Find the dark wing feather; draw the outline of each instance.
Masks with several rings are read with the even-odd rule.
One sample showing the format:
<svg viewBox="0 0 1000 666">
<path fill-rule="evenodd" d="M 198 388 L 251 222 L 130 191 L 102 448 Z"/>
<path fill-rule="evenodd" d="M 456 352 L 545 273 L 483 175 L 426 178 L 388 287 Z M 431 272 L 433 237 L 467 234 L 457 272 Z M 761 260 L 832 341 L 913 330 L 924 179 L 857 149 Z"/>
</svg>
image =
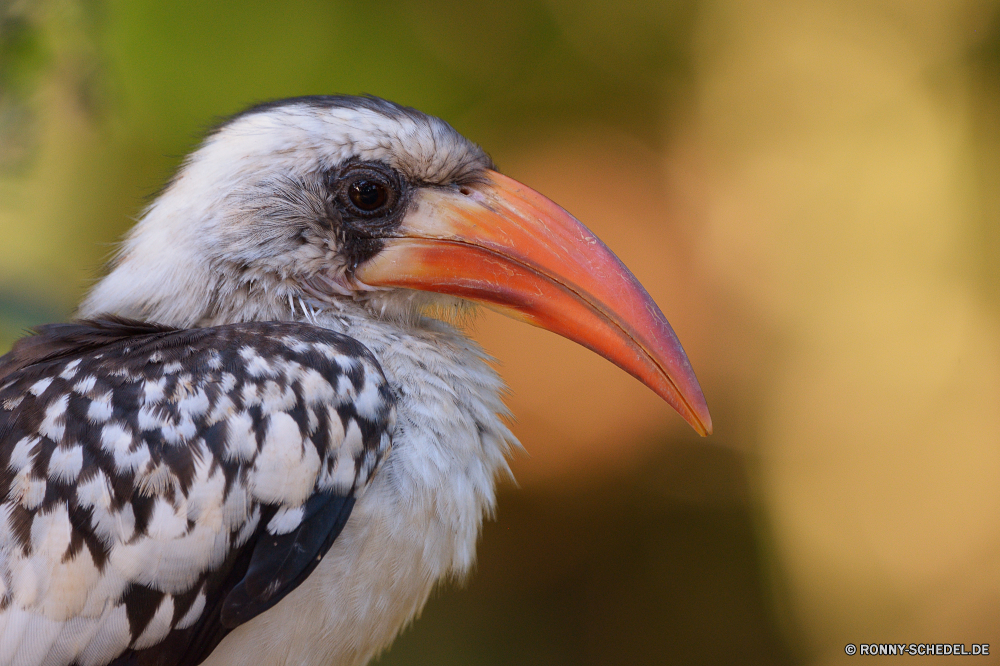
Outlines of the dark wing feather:
<svg viewBox="0 0 1000 666">
<path fill-rule="evenodd" d="M 305 579 L 335 540 L 349 517 L 355 494 L 365 486 L 388 448 L 394 402 L 378 363 L 362 345 L 342 335 L 300 323 L 250 323 L 186 330 L 115 319 L 46 326 L 0 359 L 0 580 L 0 635 L 6 648 L 0 662 L 34 663 L 197 664 L 205 658 L 231 628 L 270 608 Z"/>
<path fill-rule="evenodd" d="M 33 329 L 34 334 L 22 338 L 15 342 L 10 352 L 0 358 L 0 382 L 8 375 L 31 365 L 37 365 L 67 357 L 80 357 L 104 346 L 132 338 L 142 337 L 148 344 L 158 337 L 163 337 L 178 333 L 177 329 L 154 323 L 144 322 L 112 316 L 107 316 L 101 319 L 42 325 Z"/>
<path fill-rule="evenodd" d="M 221 611 L 221 621 L 224 627 L 233 628 L 242 624 L 276 604 L 312 572 L 344 526 L 353 507 L 354 498 L 331 493 L 317 493 L 306 502 L 303 520 L 292 532 L 278 535 L 265 534 L 259 538 L 254 548 L 246 573 L 242 579 L 227 595 Z"/>
</svg>

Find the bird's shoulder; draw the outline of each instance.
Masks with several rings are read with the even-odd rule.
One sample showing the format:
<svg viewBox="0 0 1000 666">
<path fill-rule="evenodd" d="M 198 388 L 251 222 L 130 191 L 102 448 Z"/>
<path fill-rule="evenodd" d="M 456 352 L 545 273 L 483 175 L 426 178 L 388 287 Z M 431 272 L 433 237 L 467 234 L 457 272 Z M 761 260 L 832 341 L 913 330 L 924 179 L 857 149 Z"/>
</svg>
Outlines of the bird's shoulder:
<svg viewBox="0 0 1000 666">
<path fill-rule="evenodd" d="M 231 628 L 272 607 L 308 575 L 342 529 L 357 493 L 364 489 L 390 445 L 395 400 L 377 361 L 363 345 L 344 335 L 299 322 L 253 322 L 198 329 L 182 329 L 112 318 L 43 326 L 0 359 L 0 611 L 4 639 L 0 663 L 105 663 L 121 654 L 122 663 L 161 663 L 158 648 L 166 646 L 185 663 L 198 663 Z"/>
</svg>

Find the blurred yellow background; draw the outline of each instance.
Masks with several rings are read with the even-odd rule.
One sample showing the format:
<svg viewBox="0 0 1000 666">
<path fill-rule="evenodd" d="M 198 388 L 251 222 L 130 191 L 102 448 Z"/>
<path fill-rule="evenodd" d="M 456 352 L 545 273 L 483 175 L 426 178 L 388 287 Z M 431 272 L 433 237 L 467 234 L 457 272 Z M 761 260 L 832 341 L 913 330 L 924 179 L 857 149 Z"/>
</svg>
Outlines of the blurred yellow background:
<svg viewBox="0 0 1000 666">
<path fill-rule="evenodd" d="M 996 0 L 639 0 L 625 6 L 605 0 L 329 2 L 309 1 L 0 0 L 0 352 L 28 326 L 69 317 L 116 242 L 206 127 L 253 102 L 300 94 L 370 92 L 442 117 L 490 151 L 502 170 L 563 204 L 611 246 L 659 301 L 689 353 L 712 409 L 717 434 L 701 441 L 651 391 L 593 354 L 544 332 L 485 313 L 472 327 L 510 384 L 516 431 L 526 449 L 513 463 L 521 488 L 506 487 L 481 545 L 479 570 L 463 590 L 444 589 L 380 664 L 824 664 L 846 659 L 846 643 L 988 642 L 1000 654 L 1000 7 Z"/>
</svg>

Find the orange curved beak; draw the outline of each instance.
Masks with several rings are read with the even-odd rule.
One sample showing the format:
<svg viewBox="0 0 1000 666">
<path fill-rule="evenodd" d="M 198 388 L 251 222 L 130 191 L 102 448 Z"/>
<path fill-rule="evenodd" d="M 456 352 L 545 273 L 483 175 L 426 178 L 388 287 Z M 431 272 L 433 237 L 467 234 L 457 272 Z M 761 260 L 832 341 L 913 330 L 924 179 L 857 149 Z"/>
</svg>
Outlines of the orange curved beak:
<svg viewBox="0 0 1000 666">
<path fill-rule="evenodd" d="M 712 434 L 712 424 L 705 398 L 684 351 L 666 318 L 640 283 L 608 247 L 565 210 L 533 190 L 495 171 L 487 171 L 485 181 L 456 190 L 422 188 L 394 238 L 386 239 L 384 250 L 356 270 L 354 279 L 375 287 L 399 287 L 447 294 L 476 301 L 512 317 L 562 335 L 598 353 L 636 377 L 669 403 L 701 436 Z"/>
</svg>

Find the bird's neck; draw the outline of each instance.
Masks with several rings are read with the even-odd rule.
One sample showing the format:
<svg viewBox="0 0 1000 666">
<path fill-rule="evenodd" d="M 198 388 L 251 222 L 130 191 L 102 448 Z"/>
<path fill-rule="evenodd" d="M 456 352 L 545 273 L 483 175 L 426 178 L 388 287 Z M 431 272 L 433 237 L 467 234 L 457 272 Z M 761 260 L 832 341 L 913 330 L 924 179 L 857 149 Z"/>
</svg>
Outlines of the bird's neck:
<svg viewBox="0 0 1000 666">
<path fill-rule="evenodd" d="M 506 386 L 487 362 L 487 355 L 475 342 L 448 323 L 426 317 L 414 322 L 374 322 L 370 319 L 352 321 L 352 317 L 320 318 L 321 324 L 350 334 L 373 352 L 397 395 L 397 426 L 391 455 L 385 460 L 385 470 L 374 478 L 370 492 L 391 496 L 396 510 L 413 512 L 413 525 L 425 525 L 428 532 L 440 532 L 443 550 L 436 558 L 437 575 L 466 573 L 473 563 L 477 539 L 484 516 L 492 514 L 497 476 L 511 476 L 506 458 L 512 446 L 520 446 L 502 420 L 509 414 L 501 398 Z"/>
<path fill-rule="evenodd" d="M 268 274 L 256 275 L 238 272 L 229 266 L 207 264 L 197 259 L 186 261 L 174 255 L 168 264 L 146 259 L 147 255 L 126 254 L 116 262 L 109 274 L 96 285 L 80 305 L 76 316 L 84 318 L 110 314 L 184 328 L 239 322 L 292 320 L 299 319 L 305 310 L 294 305 L 303 295 L 297 285 Z"/>
</svg>

